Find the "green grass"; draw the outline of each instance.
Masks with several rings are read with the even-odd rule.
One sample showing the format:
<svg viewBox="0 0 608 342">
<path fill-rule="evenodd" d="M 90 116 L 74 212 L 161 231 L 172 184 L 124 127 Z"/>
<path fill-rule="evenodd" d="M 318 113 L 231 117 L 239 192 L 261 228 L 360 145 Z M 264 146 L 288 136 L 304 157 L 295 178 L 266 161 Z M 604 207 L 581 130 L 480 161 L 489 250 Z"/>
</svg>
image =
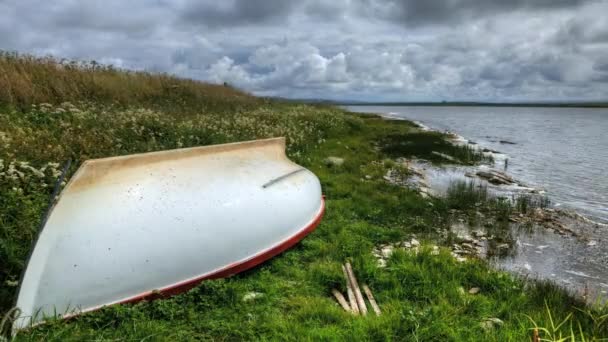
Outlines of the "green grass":
<svg viewBox="0 0 608 342">
<path fill-rule="evenodd" d="M 181 112 L 146 103 L 114 104 L 99 100 L 57 105 L 16 106 L 6 102 L 0 115 L 0 309 L 6 312 L 10 308 L 20 273 L 61 164 L 70 159 L 74 160 L 69 176 L 84 159 L 148 151 L 287 135 L 289 157 L 313 171 L 320 178 L 327 201 L 326 215 L 316 230 L 295 247 L 256 268 L 228 279 L 208 281 L 188 292 L 165 300 L 109 307 L 68 321 L 54 321 L 17 334 L 17 340 L 74 341 L 89 340 L 138 341 L 211 340 L 329 340 L 528 341 L 534 326 L 551 327 L 551 321 L 560 321 L 567 317 L 579 336 L 579 330 L 589 338 L 608 336 L 608 327 L 596 318 L 606 313 L 606 308 L 591 308 L 550 283 L 519 279 L 491 268 L 483 261 L 456 262 L 445 248 L 436 256 L 426 247 L 417 255 L 399 251 L 391 257 L 386 268 L 378 268 L 371 252 L 375 245 L 409 239 L 413 233 L 427 245 L 435 243 L 435 228 L 448 226 L 449 210 L 461 205 L 459 200 L 442 199 L 424 200 L 414 192 L 388 183 L 381 178 L 394 165 L 393 158 L 414 156 L 439 163 L 432 151 L 452 155 L 467 164 L 482 161 L 482 157 L 450 147 L 441 134 L 421 132 L 408 122 L 384 120 L 377 117 L 349 114 L 335 108 L 246 100 L 243 106 L 233 102 L 230 107 L 214 109 L 203 104 L 187 105 Z M 355 317 L 341 310 L 331 295 L 331 288 L 345 289 L 340 264 L 350 259 L 360 282 L 370 285 L 383 312 L 382 316 Z M 488 318 L 498 318 L 505 323 L 491 330 L 482 329 L 481 322 Z M 324 161 L 329 155 L 346 159 L 342 166 L 328 166 Z M 250 302 L 243 302 L 242 297 L 251 290 L 264 295 Z M 467 294 L 470 287 L 480 287 L 478 295 Z M 568 335 L 571 327 L 566 323 L 559 330 Z M 463 197 L 461 201 L 475 202 L 477 197 Z M 70 100 L 60 97 L 59 104 Z M 234 105 L 241 109 L 230 113 Z"/>
</svg>

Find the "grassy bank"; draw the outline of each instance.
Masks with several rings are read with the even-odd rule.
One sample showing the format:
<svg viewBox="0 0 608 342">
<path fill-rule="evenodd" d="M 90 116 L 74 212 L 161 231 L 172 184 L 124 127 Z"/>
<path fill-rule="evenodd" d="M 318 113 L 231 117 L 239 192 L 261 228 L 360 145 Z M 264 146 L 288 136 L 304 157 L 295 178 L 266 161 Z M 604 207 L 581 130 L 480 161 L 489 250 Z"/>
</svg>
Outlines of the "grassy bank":
<svg viewBox="0 0 608 342">
<path fill-rule="evenodd" d="M 382 176 L 398 166 L 393 160 L 398 157 L 415 157 L 440 162 L 434 150 L 469 164 L 482 159 L 470 151 L 454 150 L 441 134 L 422 132 L 408 121 L 388 121 L 374 116 L 348 114 L 337 108 L 280 103 L 257 99 L 231 88 L 178 80 L 168 76 L 130 73 L 89 65 L 68 70 L 49 59 L 40 61 L 3 55 L 0 65 L 9 75 L 10 96 L 0 95 L 0 256 L 0 310 L 8 311 L 28 250 L 62 164 L 69 159 L 73 160 L 70 176 L 85 159 L 115 155 L 279 136 L 287 136 L 289 157 L 319 175 L 327 201 L 327 214 L 317 229 L 294 248 L 256 268 L 228 279 L 205 282 L 187 293 L 166 300 L 111 307 L 72 320 L 52 322 L 19 334 L 17 340 L 258 340 L 397 340 L 458 341 L 462 340 L 519 341 L 530 339 L 535 324 L 546 327 L 568 318 L 556 334 L 596 337 L 608 336 L 607 327 L 598 319 L 606 312 L 586 308 L 584 303 L 548 283 L 522 280 L 494 270 L 480 260 L 457 262 L 445 248 L 436 256 L 429 245 L 443 243 L 435 228 L 449 228 L 449 212 L 472 199 L 422 199 L 416 192 L 387 183 Z M 382 316 L 355 317 L 344 312 L 331 297 L 331 288 L 345 289 L 340 264 L 350 259 L 360 282 L 370 285 L 383 311 Z M 395 251 L 385 268 L 379 268 L 371 252 L 375 245 L 409 239 L 414 235 L 424 243 L 419 254 Z M 55 91 L 62 83 L 41 74 L 59 72 L 69 82 L 74 77 L 84 87 L 67 92 Z M 188 83 L 188 92 L 175 93 L 161 84 L 173 84 Z M 130 85 L 113 94 L 113 85 L 122 78 L 129 79 Z M 329 156 L 344 158 L 342 166 L 325 162 Z M 242 299 L 250 291 L 262 294 L 250 302 Z M 502 324 L 484 325 L 488 318 L 498 318 Z M 479 294 L 468 294 L 474 286 L 480 289 Z M 146 83 L 162 85 L 147 88 Z M 123 92 L 136 95 L 122 97 Z"/>
</svg>

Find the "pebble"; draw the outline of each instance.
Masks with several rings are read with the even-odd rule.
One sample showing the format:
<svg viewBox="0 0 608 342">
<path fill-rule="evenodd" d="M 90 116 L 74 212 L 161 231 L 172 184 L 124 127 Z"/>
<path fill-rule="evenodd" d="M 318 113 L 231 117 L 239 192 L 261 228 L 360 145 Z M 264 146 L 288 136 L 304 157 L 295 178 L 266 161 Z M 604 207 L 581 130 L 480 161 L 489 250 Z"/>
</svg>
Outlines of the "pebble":
<svg viewBox="0 0 608 342">
<path fill-rule="evenodd" d="M 470 294 L 474 295 L 479 293 L 480 292 L 480 288 L 478 287 L 474 287 L 468 290 L 469 294 Z"/>
</svg>

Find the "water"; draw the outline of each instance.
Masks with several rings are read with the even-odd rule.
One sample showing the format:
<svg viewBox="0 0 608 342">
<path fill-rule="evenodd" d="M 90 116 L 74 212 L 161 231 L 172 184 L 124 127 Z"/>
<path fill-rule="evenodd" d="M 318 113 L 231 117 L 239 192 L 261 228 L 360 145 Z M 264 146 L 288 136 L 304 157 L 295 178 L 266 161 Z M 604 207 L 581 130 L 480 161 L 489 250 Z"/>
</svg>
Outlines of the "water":
<svg viewBox="0 0 608 342">
<path fill-rule="evenodd" d="M 508 172 L 516 178 L 535 186 L 545 189 L 554 205 L 572 208 L 591 218 L 608 223 L 608 109 L 564 108 L 478 107 L 396 107 L 348 106 L 349 111 L 381 113 L 417 121 L 436 130 L 451 130 L 483 146 L 506 154 L 508 158 Z"/>
<path fill-rule="evenodd" d="M 544 189 L 554 205 L 573 209 L 599 222 L 608 222 L 608 117 L 608 109 L 489 107 L 385 107 L 353 106 L 347 108 L 352 111 L 380 113 L 416 121 L 436 130 L 449 130 L 477 143 L 481 146 L 504 153 L 508 159 L 508 174 L 534 187 Z M 519 274 L 551 280 L 577 294 L 586 293 L 591 301 L 598 297 L 606 299 L 608 290 L 608 226 L 586 228 L 582 237 L 563 236 L 541 229 L 523 230 L 512 224 L 510 233 L 514 242 L 512 250 L 505 256 L 490 260 L 496 266 Z M 429 185 L 436 190 L 446 189 L 453 180 L 462 179 L 465 171 L 472 171 L 471 167 L 461 166 L 435 167 L 431 165 L 417 165 L 424 169 Z"/>
</svg>

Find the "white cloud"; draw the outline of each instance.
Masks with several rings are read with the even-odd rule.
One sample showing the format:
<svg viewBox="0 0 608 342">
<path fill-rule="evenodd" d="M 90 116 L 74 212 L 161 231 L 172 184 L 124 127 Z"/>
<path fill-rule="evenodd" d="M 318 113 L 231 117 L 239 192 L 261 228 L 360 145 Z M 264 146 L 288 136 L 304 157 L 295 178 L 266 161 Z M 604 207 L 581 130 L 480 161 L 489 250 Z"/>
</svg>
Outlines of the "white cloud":
<svg viewBox="0 0 608 342">
<path fill-rule="evenodd" d="M 322 97 L 379 100 L 430 100 L 453 99 L 492 100 L 544 100 L 565 97 L 580 99 L 608 98 L 608 21 L 604 20 L 604 13 L 608 13 L 608 1 L 549 0 L 487 1 L 482 4 L 471 0 L 458 0 L 450 2 L 424 2 L 412 0 L 339 0 L 335 1 L 305 0 L 298 2 L 251 0 L 231 0 L 221 4 L 211 1 L 182 0 L 175 2 L 164 0 L 127 2 L 108 0 L 103 3 L 68 0 L 45 2 L 24 0 L 17 2 L 0 2 L 0 48 L 40 54 L 52 53 L 60 57 L 92 59 L 122 67 L 175 73 L 181 76 L 216 82 L 226 82 L 260 94 L 294 97 Z"/>
</svg>

